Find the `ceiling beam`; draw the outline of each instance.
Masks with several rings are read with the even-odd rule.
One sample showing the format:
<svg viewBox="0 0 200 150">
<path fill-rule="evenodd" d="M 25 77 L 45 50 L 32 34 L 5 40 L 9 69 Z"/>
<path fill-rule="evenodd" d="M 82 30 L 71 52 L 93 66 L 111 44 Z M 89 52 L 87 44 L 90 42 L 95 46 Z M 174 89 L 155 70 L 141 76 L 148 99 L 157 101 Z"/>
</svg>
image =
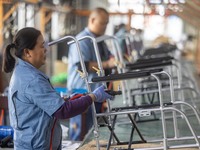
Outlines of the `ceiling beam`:
<svg viewBox="0 0 200 150">
<path fill-rule="evenodd" d="M 3 4 L 10 4 L 14 2 L 11 0 L 0 0 Z"/>
<path fill-rule="evenodd" d="M 190 16 L 188 16 L 188 14 L 184 12 L 185 13 L 181 12 L 175 12 L 171 11 L 171 14 L 174 15 L 175 15 L 181 18 L 186 22 L 196 28 L 199 28 L 200 27 L 198 23 L 193 21 L 192 21 Z"/>
<path fill-rule="evenodd" d="M 12 14 L 17 8 L 18 7 L 18 3 L 14 4 L 11 8 L 3 17 L 3 22 L 5 22 Z"/>
<path fill-rule="evenodd" d="M 199 17 L 200 19 L 200 13 L 193 11 L 192 8 L 185 6 L 181 7 L 184 9 L 180 12 L 187 12 L 189 16 L 190 14 L 190 17 L 198 19 L 196 20 L 197 22 Z"/>
<path fill-rule="evenodd" d="M 194 12 L 197 12 L 195 13 L 199 15 L 200 13 L 200 8 L 199 10 L 200 6 L 194 5 L 194 3 L 189 2 L 191 3 L 186 2 L 188 3 L 182 4 L 180 5 L 186 7 L 189 9 Z"/>
<path fill-rule="evenodd" d="M 130 10 L 129 11 L 124 13 L 120 12 L 109 12 L 109 15 L 113 16 L 116 15 L 123 15 L 121 16 L 125 15 L 123 16 L 136 15 L 144 15 L 142 16 L 148 15 L 146 16 L 151 15 L 160 15 L 158 14 L 157 14 L 153 9 L 151 13 L 135 13 L 134 11 Z M 72 12 L 79 16 L 89 16 L 89 15 L 91 12 L 91 10 L 78 9 L 74 9 Z"/>
<path fill-rule="evenodd" d="M 200 7 L 200 1 L 198 0 L 187 0 L 186 3 L 192 3 L 197 6 Z"/>
</svg>

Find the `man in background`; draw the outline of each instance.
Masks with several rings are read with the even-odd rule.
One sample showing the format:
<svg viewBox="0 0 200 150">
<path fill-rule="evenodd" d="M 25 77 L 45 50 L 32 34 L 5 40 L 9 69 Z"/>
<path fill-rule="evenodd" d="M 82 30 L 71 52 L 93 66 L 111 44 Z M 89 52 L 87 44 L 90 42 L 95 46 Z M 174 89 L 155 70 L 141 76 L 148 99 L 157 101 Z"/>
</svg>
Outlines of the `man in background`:
<svg viewBox="0 0 200 150">
<path fill-rule="evenodd" d="M 85 36 L 90 36 L 96 38 L 100 36 L 104 35 L 107 25 L 109 21 L 109 13 L 103 8 L 97 8 L 93 10 L 89 16 L 88 22 L 88 26 L 75 37 L 78 39 Z M 80 74 L 76 71 L 81 69 L 80 59 L 79 59 L 75 44 L 74 44 L 69 47 L 68 61 L 68 76 L 67 87 L 70 92 L 74 89 L 85 89 L 87 90 L 85 82 L 80 76 Z M 83 117 L 78 116 L 70 120 L 70 136 L 71 140 L 82 140 L 84 136 L 91 127 L 93 123 L 92 116 L 92 114 L 91 107 L 85 115 L 86 119 L 84 120 L 83 121 Z M 91 67 L 95 67 L 98 68 L 96 54 L 95 56 L 95 52 L 92 41 L 89 39 L 84 39 L 79 42 L 80 50 L 82 51 L 83 57 L 86 67 L 86 69 L 88 73 L 88 80 L 90 81 L 92 78 L 97 76 L 96 71 Z M 102 62 L 102 65 L 106 74 L 110 74 L 111 72 L 111 68 L 115 67 L 115 60 L 111 53 L 108 49 L 106 45 L 103 40 L 103 42 L 98 43 L 98 47 Z M 102 106 L 103 105 L 99 103 L 95 103 L 95 105 L 97 113 L 101 112 Z M 96 87 L 98 87 L 102 84 L 101 83 L 91 84 L 91 88 L 92 92 Z M 85 122 L 85 124 L 82 123 Z"/>
</svg>

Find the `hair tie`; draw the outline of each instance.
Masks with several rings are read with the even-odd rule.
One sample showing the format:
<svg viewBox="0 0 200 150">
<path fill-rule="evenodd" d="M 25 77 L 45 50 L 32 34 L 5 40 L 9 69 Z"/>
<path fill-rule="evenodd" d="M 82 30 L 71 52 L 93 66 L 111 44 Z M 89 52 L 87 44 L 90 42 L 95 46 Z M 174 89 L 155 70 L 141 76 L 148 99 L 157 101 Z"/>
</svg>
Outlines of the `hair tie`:
<svg viewBox="0 0 200 150">
<path fill-rule="evenodd" d="M 14 48 L 17 46 L 13 43 L 11 43 L 11 47 Z"/>
<path fill-rule="evenodd" d="M 14 43 L 10 43 L 12 44 L 9 44 L 10 48 L 16 48 L 16 45 Z"/>
</svg>

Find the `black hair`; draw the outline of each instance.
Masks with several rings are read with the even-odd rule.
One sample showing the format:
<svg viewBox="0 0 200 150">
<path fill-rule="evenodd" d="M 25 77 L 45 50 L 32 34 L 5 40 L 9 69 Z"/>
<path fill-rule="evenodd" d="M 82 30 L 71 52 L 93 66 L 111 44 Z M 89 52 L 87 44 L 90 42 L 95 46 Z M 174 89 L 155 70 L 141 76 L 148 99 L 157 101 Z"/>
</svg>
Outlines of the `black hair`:
<svg viewBox="0 0 200 150">
<path fill-rule="evenodd" d="M 106 9 L 99 7 L 96 8 L 91 11 L 93 12 L 91 12 L 89 17 L 93 17 L 98 15 L 102 13 L 104 13 L 108 15 L 109 15 L 108 11 Z"/>
<path fill-rule="evenodd" d="M 25 49 L 27 49 L 32 50 L 35 46 L 37 42 L 38 37 L 41 35 L 41 32 L 38 30 L 32 27 L 26 27 L 18 31 L 14 38 L 13 43 L 9 44 L 4 51 L 3 56 L 3 65 L 2 70 L 7 73 L 12 72 L 13 68 L 14 70 L 16 60 L 15 59 L 11 52 L 11 49 L 15 49 L 15 51 L 14 55 L 19 58 L 22 58 L 24 50 Z"/>
<path fill-rule="evenodd" d="M 94 11 L 99 12 L 97 13 L 103 12 L 107 14 L 109 14 L 107 10 L 103 8 L 99 7 L 98 7 L 93 10 Z"/>
</svg>

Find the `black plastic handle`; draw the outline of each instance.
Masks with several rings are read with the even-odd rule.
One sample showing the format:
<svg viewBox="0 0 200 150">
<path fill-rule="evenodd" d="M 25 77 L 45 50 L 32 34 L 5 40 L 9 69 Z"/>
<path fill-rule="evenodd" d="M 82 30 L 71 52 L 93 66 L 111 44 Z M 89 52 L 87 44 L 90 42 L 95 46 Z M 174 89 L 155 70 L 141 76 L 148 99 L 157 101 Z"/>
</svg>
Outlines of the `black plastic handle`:
<svg viewBox="0 0 200 150">
<path fill-rule="evenodd" d="M 92 82 L 103 82 L 107 81 L 105 82 L 112 81 L 121 80 L 125 80 L 129 79 L 138 78 L 150 76 L 150 72 L 143 72 L 137 71 L 139 72 L 134 73 L 136 72 L 130 73 L 132 72 L 126 73 L 117 74 L 113 74 L 106 76 L 100 77 L 96 77 L 92 78 Z"/>
<path fill-rule="evenodd" d="M 114 96 L 117 95 L 121 95 L 122 93 L 122 91 L 114 91 L 110 90 L 106 90 L 104 91 L 110 95 Z"/>
</svg>

